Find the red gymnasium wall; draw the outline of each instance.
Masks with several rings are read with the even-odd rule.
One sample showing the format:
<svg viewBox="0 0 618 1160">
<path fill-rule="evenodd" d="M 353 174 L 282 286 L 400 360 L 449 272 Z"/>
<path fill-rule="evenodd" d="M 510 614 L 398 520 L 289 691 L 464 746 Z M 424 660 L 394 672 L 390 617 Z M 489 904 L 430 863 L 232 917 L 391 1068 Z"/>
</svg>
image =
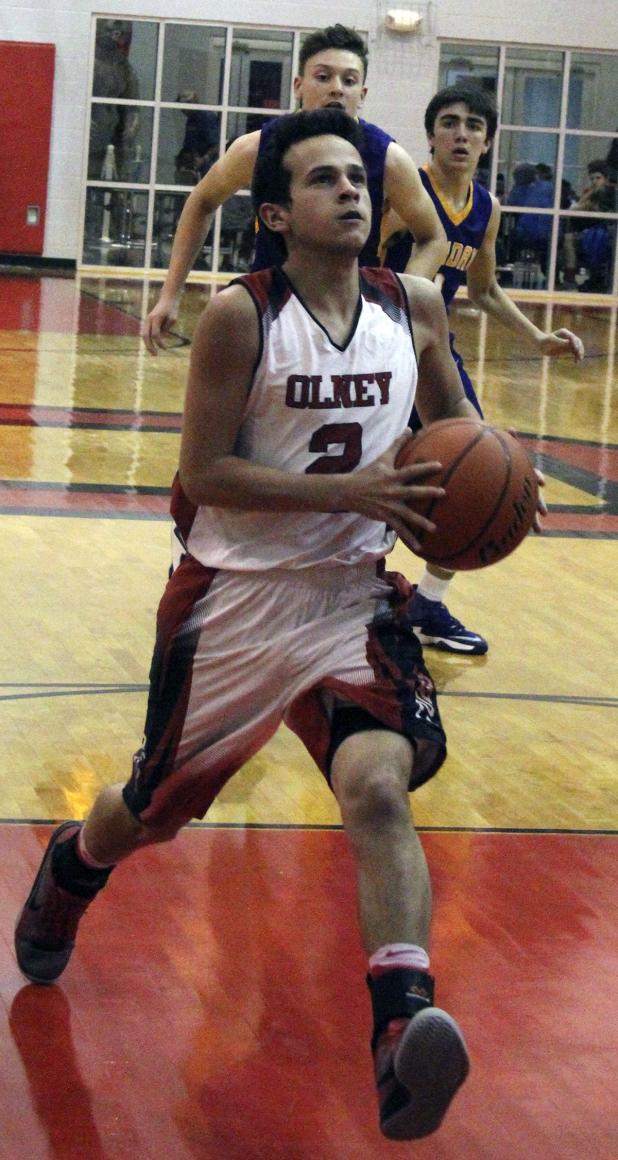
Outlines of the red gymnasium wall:
<svg viewBox="0 0 618 1160">
<path fill-rule="evenodd" d="M 44 239 L 54 74 L 55 48 L 53 44 L 0 41 L 0 253 L 42 255 Z"/>
</svg>

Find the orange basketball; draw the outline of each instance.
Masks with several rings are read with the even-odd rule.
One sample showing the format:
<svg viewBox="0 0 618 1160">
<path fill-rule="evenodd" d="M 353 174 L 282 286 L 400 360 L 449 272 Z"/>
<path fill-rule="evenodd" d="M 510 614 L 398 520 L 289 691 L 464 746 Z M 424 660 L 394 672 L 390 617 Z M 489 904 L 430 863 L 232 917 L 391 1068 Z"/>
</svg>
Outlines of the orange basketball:
<svg viewBox="0 0 618 1160">
<path fill-rule="evenodd" d="M 442 464 L 442 469 L 418 482 L 444 487 L 446 495 L 438 499 L 433 498 L 414 505 L 414 509 L 437 525 L 434 533 L 415 528 L 414 534 L 421 546 L 417 554 L 429 562 L 449 570 L 469 570 L 485 567 L 506 557 L 519 545 L 531 528 L 537 507 L 538 485 L 533 466 L 523 446 L 507 432 L 484 423 L 479 417 L 440 420 L 421 430 L 400 452 L 396 466 L 435 460 Z"/>
</svg>

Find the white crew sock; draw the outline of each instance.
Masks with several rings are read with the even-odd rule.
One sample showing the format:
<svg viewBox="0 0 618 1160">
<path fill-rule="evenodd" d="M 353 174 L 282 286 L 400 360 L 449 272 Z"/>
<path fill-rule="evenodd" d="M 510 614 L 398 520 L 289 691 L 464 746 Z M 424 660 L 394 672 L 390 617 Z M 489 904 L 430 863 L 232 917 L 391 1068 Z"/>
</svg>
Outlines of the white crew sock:
<svg viewBox="0 0 618 1160">
<path fill-rule="evenodd" d="M 369 972 L 373 978 L 392 969 L 408 969 L 429 971 L 429 957 L 425 949 L 415 944 L 398 943 L 382 945 L 369 959 Z"/>
<path fill-rule="evenodd" d="M 443 602 L 451 582 L 452 577 L 445 579 L 440 578 L 430 573 L 426 567 L 417 586 L 417 592 L 427 599 L 437 602 Z"/>
</svg>

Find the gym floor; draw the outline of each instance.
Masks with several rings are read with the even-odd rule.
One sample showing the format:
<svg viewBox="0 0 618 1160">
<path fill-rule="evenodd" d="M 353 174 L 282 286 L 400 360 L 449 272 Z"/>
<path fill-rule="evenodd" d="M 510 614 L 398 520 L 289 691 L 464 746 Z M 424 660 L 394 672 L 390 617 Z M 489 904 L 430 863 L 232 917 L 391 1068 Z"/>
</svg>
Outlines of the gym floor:
<svg viewBox="0 0 618 1160">
<path fill-rule="evenodd" d="M 0 1158 L 19 1160 L 373 1160 L 380 1157 L 458 1160 L 614 1160 L 618 1155 L 617 885 L 616 574 L 618 563 L 618 424 L 615 357 L 616 307 L 579 300 L 522 305 L 542 327 L 570 326 L 588 346 L 583 365 L 538 359 L 462 301 L 453 308 L 453 328 L 490 420 L 517 430 L 547 475 L 547 529 L 498 566 L 457 577 L 448 600 L 455 615 L 490 639 L 488 657 L 460 659 L 427 650 L 449 736 L 449 758 L 438 778 L 415 795 L 412 803 L 433 874 L 435 910 L 432 956 L 439 1003 L 458 1017 L 471 1048 L 472 1072 L 437 1135 L 411 1145 L 389 1144 L 379 1135 L 369 1050 L 369 1007 L 356 923 L 353 867 L 334 803 L 307 755 L 285 728 L 226 788 L 203 823 L 189 826 L 172 845 L 149 850 L 120 866 L 84 921 L 72 963 L 54 988 L 27 985 L 14 960 L 11 930 L 55 821 L 85 815 L 99 787 L 124 777 L 142 733 L 154 616 L 169 561 L 168 488 L 175 466 L 191 335 L 209 289 L 190 286 L 169 351 L 152 360 L 139 342 L 139 318 L 158 288 L 145 283 L 4 274 L 0 279 L 0 503 L 2 638 L 0 824 L 2 828 L 0 958 L 3 1069 L 0 1084 Z M 415 580 L 420 562 L 398 545 L 391 563 Z"/>
</svg>

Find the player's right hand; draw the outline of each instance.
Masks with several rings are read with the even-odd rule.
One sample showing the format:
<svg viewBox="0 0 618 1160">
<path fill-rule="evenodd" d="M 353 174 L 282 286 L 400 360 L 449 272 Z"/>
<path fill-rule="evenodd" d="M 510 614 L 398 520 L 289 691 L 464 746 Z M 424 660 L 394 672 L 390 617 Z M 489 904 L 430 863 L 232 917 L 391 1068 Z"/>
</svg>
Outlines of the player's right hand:
<svg viewBox="0 0 618 1160">
<path fill-rule="evenodd" d="M 366 467 L 353 472 L 345 478 L 345 486 L 351 493 L 351 508 L 372 519 L 384 521 L 415 551 L 421 549 L 414 531 L 435 531 L 435 524 L 415 510 L 414 502 L 444 497 L 444 489 L 422 482 L 442 467 L 439 462 L 416 463 L 397 468 L 395 462 L 399 453 L 411 437 L 411 432 L 407 431 L 396 439 L 388 450 Z"/>
<path fill-rule="evenodd" d="M 162 295 L 155 306 L 143 322 L 141 331 L 144 342 L 149 352 L 156 356 L 159 350 L 165 350 L 167 346 L 165 338 L 170 332 L 177 319 L 178 313 L 178 306 L 175 299 L 168 299 Z"/>
</svg>

